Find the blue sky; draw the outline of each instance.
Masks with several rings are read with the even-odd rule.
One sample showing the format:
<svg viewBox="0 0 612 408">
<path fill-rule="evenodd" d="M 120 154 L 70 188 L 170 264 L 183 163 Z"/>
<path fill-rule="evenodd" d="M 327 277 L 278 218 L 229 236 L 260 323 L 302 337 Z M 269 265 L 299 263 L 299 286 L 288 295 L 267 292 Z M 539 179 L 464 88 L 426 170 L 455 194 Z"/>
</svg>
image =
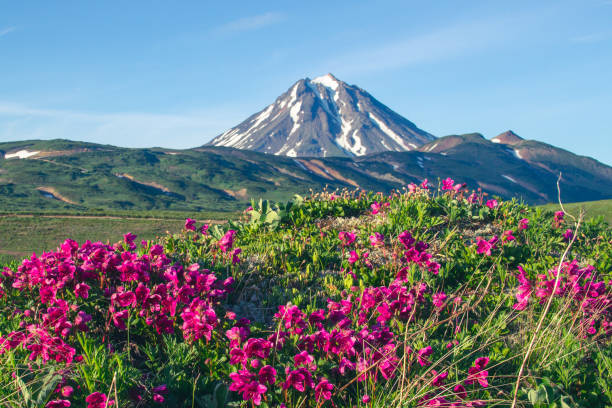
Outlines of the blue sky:
<svg viewBox="0 0 612 408">
<path fill-rule="evenodd" d="M 510 128 L 523 137 L 543 141 L 612 165 L 612 0 L 534 1 L 320 1 L 296 2 L 278 1 L 244 2 L 180 1 L 101 1 L 21 2 L 0 0 L 0 141 L 31 139 L 66 138 L 134 147 L 157 146 L 181 148 L 199 146 L 269 104 L 297 80 L 332 72 L 340 79 L 368 90 L 379 100 L 436 136 L 480 131 L 489 138 Z"/>
</svg>

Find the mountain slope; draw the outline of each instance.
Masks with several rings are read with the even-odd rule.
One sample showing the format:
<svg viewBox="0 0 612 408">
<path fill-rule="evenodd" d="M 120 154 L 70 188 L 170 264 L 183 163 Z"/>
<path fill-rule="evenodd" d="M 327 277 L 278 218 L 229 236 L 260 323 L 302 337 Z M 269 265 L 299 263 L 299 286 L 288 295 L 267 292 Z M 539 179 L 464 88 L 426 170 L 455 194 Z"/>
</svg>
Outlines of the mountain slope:
<svg viewBox="0 0 612 408">
<path fill-rule="evenodd" d="M 231 148 L 208 146 L 189 150 L 149 149 L 132 149 L 65 141 L 34 141 L 0 143 L 0 208 L 6 211 L 53 209 L 113 209 L 190 211 L 211 210 L 236 210 L 244 207 L 249 197 L 262 197 L 274 200 L 287 200 L 295 194 L 306 194 L 312 189 L 358 188 L 388 192 L 412 182 L 419 183 L 425 178 L 435 183 L 438 178 L 451 177 L 468 185 L 506 198 L 519 197 L 530 203 L 538 204 L 557 201 L 556 182 L 559 171 L 563 172 L 562 199 L 567 202 L 612 198 L 612 168 L 593 160 L 533 141 L 524 141 L 512 146 L 492 142 L 477 134 L 445 136 L 421 147 L 420 151 L 384 152 L 360 157 L 294 158 Z"/>
<path fill-rule="evenodd" d="M 562 149 L 540 142 L 522 139 L 512 131 L 507 131 L 487 141 L 481 134 L 455 135 L 442 137 L 419 148 L 422 152 L 442 154 L 446 160 L 459 160 L 466 164 L 471 163 L 472 169 L 464 166 L 457 167 L 463 175 L 472 179 L 484 189 L 505 196 L 520 187 L 530 193 L 524 196 L 531 202 L 549 202 L 557 200 L 556 179 L 562 173 L 562 199 L 570 201 L 596 200 L 612 196 L 612 168 L 591 158 L 577 155 Z M 454 174 L 450 161 L 446 166 L 450 174 Z M 485 182 L 483 172 L 490 173 L 486 176 L 490 181 Z"/>
<path fill-rule="evenodd" d="M 318 157 L 343 156 L 347 157 L 360 156 L 385 151 L 410 151 L 434 139 L 432 135 L 420 129 L 414 124 L 381 103 L 364 90 L 356 86 L 347 84 L 328 74 L 311 80 L 308 78 L 299 80 L 286 92 L 277 98 L 275 102 L 238 125 L 213 139 L 208 145 L 232 147 L 291 157 L 305 156 Z"/>
</svg>

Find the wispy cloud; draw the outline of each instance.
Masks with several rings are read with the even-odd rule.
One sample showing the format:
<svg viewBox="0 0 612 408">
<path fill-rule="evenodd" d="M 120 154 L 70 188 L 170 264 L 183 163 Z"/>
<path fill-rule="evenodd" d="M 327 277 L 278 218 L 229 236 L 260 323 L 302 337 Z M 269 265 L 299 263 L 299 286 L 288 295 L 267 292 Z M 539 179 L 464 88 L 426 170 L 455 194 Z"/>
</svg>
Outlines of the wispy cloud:
<svg viewBox="0 0 612 408">
<path fill-rule="evenodd" d="M 95 113 L 66 110 L 34 108 L 26 105 L 0 101 L 0 141 L 62 138 L 84 140 L 130 147 L 146 147 L 157 146 L 173 148 L 184 148 L 202 145 L 216 135 L 237 123 L 240 118 L 230 111 L 220 108 L 177 114 L 161 114 L 132 112 L 118 113 Z"/>
<path fill-rule="evenodd" d="M 516 18 L 509 18 L 491 19 L 480 22 L 464 22 L 451 26 L 442 27 L 425 33 L 411 36 L 375 45 L 371 45 L 332 58 L 327 61 L 323 71 L 328 70 L 346 73 L 359 73 L 381 71 L 402 68 L 416 64 L 441 61 L 471 54 L 492 47 L 508 43 L 520 33 L 519 26 L 514 23 Z"/>
<path fill-rule="evenodd" d="M 596 33 L 593 33 L 572 37 L 569 42 L 576 43 L 594 43 L 606 40 L 611 36 L 611 32 L 600 32 Z"/>
<path fill-rule="evenodd" d="M 14 31 L 15 31 L 15 27 L 8 27 L 0 29 L 0 37 L 2 37 Z"/>
<path fill-rule="evenodd" d="M 215 31 L 219 33 L 234 33 L 259 29 L 271 25 L 281 22 L 286 19 L 286 15 L 284 13 L 276 12 L 268 12 L 263 14 L 241 18 L 219 26 Z"/>
</svg>

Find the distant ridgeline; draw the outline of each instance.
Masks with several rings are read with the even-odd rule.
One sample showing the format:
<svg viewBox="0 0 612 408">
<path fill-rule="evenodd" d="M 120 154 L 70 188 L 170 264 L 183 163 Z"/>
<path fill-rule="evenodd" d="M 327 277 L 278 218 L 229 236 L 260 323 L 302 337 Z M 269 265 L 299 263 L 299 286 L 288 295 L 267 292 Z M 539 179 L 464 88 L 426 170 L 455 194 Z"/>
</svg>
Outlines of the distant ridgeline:
<svg viewBox="0 0 612 408">
<path fill-rule="evenodd" d="M 450 177 L 465 182 L 470 189 L 481 188 L 488 193 L 506 198 L 517 197 L 534 204 L 557 201 L 556 180 L 562 172 L 562 199 L 567 202 L 595 200 L 612 198 L 612 168 L 591 158 L 580 156 L 544 143 L 523 139 L 510 130 L 488 140 L 478 133 L 437 138 L 384 105 L 364 90 L 327 75 L 313 79 L 306 78 L 298 81 L 272 104 L 199 148 L 180 150 L 158 148 L 134 149 L 64 140 L 0 143 L 0 204 L 5 211 L 36 209 L 109 209 L 194 211 L 242 209 L 250 197 L 262 197 L 272 200 L 287 200 L 295 194 L 321 189 L 356 188 L 385 192 L 427 179 L 435 183 L 438 178 Z"/>
</svg>

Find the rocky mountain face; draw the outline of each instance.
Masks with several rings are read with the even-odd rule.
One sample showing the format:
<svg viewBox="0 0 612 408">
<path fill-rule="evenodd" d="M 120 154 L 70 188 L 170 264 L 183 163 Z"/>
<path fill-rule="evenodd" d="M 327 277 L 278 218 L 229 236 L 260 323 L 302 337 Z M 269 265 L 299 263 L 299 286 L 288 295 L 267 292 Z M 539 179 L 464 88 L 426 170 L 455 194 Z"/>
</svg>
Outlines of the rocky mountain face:
<svg viewBox="0 0 612 408">
<path fill-rule="evenodd" d="M 331 73 L 314 79 L 300 79 L 286 92 L 277 98 L 275 102 L 247 119 L 235 127 L 214 138 L 208 145 L 231 147 L 293 157 L 326 157 L 337 156 L 352 157 L 388 151 L 398 152 L 416 150 L 420 146 L 435 139 L 432 135 L 420 129 L 416 125 L 384 105 L 363 89 L 337 79 Z"/>
</svg>

